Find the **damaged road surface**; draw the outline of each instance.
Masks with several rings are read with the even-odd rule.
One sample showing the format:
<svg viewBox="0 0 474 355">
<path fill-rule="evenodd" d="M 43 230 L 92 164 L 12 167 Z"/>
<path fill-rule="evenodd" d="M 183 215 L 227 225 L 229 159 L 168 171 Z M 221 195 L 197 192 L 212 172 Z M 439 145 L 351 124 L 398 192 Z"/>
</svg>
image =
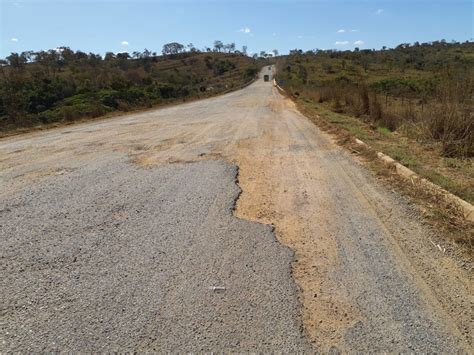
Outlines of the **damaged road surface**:
<svg viewBox="0 0 474 355">
<path fill-rule="evenodd" d="M 247 88 L 212 99 L 0 139 L 0 351 L 162 351 L 177 352 L 214 351 L 311 352 L 315 351 L 468 352 L 472 349 L 472 284 L 469 268 L 432 247 L 433 232 L 421 223 L 416 212 L 403 197 L 381 185 L 363 166 L 305 118 L 269 83 L 261 78 Z"/>
<path fill-rule="evenodd" d="M 241 220 L 233 216 L 234 202 L 240 192 L 235 182 L 237 169 L 221 161 L 208 161 L 182 165 L 174 164 L 151 169 L 139 169 L 118 159 L 90 165 L 85 168 L 57 178 L 54 183 L 39 183 L 3 200 L 1 213 L 2 235 L 2 349 L 32 351 L 78 350 L 83 351 L 220 351 L 228 349 L 263 350 L 281 349 L 290 352 L 310 349 L 301 333 L 297 288 L 290 275 L 291 251 L 277 242 L 269 226 Z"/>
</svg>

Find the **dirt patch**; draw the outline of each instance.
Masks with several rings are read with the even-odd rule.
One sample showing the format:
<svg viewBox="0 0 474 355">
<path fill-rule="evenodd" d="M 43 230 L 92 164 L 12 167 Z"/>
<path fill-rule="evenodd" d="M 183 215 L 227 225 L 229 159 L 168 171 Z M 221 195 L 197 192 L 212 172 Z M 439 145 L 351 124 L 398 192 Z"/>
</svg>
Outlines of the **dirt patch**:
<svg viewBox="0 0 474 355">
<path fill-rule="evenodd" d="M 53 168 L 41 170 L 29 171 L 15 177 L 15 179 L 23 180 L 23 182 L 29 182 L 33 183 L 43 177 L 52 176 L 63 175 L 71 172 L 75 170 L 76 169 L 57 167 L 59 168 Z"/>
</svg>

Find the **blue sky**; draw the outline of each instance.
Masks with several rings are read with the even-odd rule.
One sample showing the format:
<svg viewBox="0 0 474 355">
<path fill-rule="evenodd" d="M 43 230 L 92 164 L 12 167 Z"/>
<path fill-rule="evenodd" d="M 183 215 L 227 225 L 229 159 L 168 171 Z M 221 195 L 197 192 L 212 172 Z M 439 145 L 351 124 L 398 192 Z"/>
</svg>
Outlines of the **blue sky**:
<svg viewBox="0 0 474 355">
<path fill-rule="evenodd" d="M 275 48 L 284 53 L 293 48 L 310 49 L 319 48 L 324 49 L 335 48 L 339 49 L 391 47 L 403 42 L 423 42 L 442 39 L 464 41 L 473 38 L 473 5 L 471 1 L 449 0 L 374 1 L 368 0 L 350 1 L 232 0 L 174 0 L 135 0 L 68 1 L 35 0 L 0 0 L 0 58 L 12 52 L 55 48 L 59 46 L 68 46 L 72 49 L 98 53 L 142 50 L 146 48 L 160 52 L 164 43 L 175 41 L 185 44 L 192 42 L 196 47 L 212 46 L 213 41 L 235 42 L 238 48 L 246 44 L 250 52 L 269 51 Z"/>
</svg>

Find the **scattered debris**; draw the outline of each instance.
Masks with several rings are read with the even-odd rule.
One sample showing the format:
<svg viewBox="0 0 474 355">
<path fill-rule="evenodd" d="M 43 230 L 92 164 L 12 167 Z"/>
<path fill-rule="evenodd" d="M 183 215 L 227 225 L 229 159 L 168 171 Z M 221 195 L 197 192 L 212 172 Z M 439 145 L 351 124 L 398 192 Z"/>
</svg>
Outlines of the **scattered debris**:
<svg viewBox="0 0 474 355">
<path fill-rule="evenodd" d="M 219 291 L 225 291 L 226 289 L 226 287 L 220 286 L 213 286 L 209 288 L 211 289 L 211 290 L 216 292 Z"/>
<path fill-rule="evenodd" d="M 433 245 L 436 249 L 437 247 L 444 255 L 446 252 L 446 248 L 441 246 L 440 244 L 435 244 L 431 239 L 430 241 Z"/>
</svg>

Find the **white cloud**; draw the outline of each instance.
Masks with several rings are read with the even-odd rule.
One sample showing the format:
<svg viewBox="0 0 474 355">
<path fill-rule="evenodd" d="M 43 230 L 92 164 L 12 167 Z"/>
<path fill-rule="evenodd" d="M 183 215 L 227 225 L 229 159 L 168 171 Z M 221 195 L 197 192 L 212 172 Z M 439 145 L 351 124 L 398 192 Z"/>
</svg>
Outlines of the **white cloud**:
<svg viewBox="0 0 474 355">
<path fill-rule="evenodd" d="M 19 41 L 18 38 L 11 38 L 11 42 L 18 42 Z"/>
<path fill-rule="evenodd" d="M 377 9 L 375 12 L 376 15 L 381 15 L 384 11 L 384 9 Z"/>
<path fill-rule="evenodd" d="M 354 42 L 354 45 L 363 45 L 365 42 L 361 40 L 358 40 Z"/>
<path fill-rule="evenodd" d="M 359 31 L 355 29 L 351 29 L 350 32 L 355 33 L 355 32 L 359 32 Z"/>
<path fill-rule="evenodd" d="M 344 33 L 347 31 L 344 29 L 340 29 L 336 32 L 339 33 Z"/>
<path fill-rule="evenodd" d="M 302 35 L 298 35 L 297 37 L 298 39 L 302 39 L 304 37 Z"/>
<path fill-rule="evenodd" d="M 129 42 L 127 41 L 123 41 L 122 40 L 121 45 L 128 46 L 129 44 Z"/>
<path fill-rule="evenodd" d="M 349 44 L 349 41 L 337 41 L 336 40 L 335 45 L 343 45 L 341 46 Z"/>
<path fill-rule="evenodd" d="M 246 34 L 250 34 L 251 32 L 250 28 L 246 27 L 240 29 L 236 32 L 238 32 Z"/>
</svg>

